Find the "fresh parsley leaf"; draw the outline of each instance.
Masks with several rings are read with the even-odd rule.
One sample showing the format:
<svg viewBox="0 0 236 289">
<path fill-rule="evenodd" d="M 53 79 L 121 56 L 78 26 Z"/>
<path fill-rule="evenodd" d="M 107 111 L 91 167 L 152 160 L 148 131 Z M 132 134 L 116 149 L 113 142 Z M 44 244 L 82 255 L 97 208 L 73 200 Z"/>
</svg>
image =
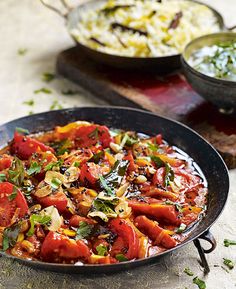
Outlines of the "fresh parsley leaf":
<svg viewBox="0 0 236 289">
<path fill-rule="evenodd" d="M 165 172 L 164 185 L 167 186 L 170 184 L 170 181 L 174 181 L 174 172 L 170 165 L 167 163 L 165 163 Z"/>
<path fill-rule="evenodd" d="M 64 95 L 73 95 L 78 94 L 78 91 L 74 91 L 70 89 L 66 90 L 64 90 L 60 92 Z"/>
<path fill-rule="evenodd" d="M 13 247 L 16 243 L 18 236 L 20 232 L 20 225 L 18 224 L 16 224 L 12 226 L 4 229 L 3 234 L 3 242 L 2 240 L 3 251 L 5 251 L 11 247 Z"/>
<path fill-rule="evenodd" d="M 51 94 L 53 92 L 49 89 L 44 87 L 39 89 L 38 89 L 33 92 L 36 94 L 43 93 L 47 94 Z"/>
<path fill-rule="evenodd" d="M 51 143 L 50 145 L 56 152 L 56 154 L 57 156 L 62 155 L 66 152 L 68 151 L 68 149 L 72 147 L 72 142 L 68 139 L 63 140 L 58 142 Z"/>
<path fill-rule="evenodd" d="M 6 181 L 6 175 L 2 173 L 0 175 L 0 182 L 2 182 Z"/>
<path fill-rule="evenodd" d="M 9 201 L 11 201 L 15 199 L 17 195 L 17 189 L 14 185 L 12 193 L 8 196 Z"/>
<path fill-rule="evenodd" d="M 206 285 L 205 282 L 196 276 L 193 280 L 193 283 L 197 285 L 199 289 L 206 289 Z"/>
<path fill-rule="evenodd" d="M 227 239 L 224 239 L 224 246 L 227 247 L 231 246 L 232 245 L 236 245 L 236 241 Z"/>
<path fill-rule="evenodd" d="M 103 256 L 105 256 L 106 255 L 108 251 L 107 252 L 107 247 L 102 244 L 98 245 L 96 248 L 96 252 L 97 250 L 98 255 Z"/>
<path fill-rule="evenodd" d="M 114 209 L 115 209 L 115 207 L 118 203 L 118 198 L 110 199 L 112 200 L 101 199 L 97 197 L 98 198 L 94 199 L 92 205 L 90 213 L 95 214 L 96 211 L 96 217 L 100 217 L 103 221 L 107 222 L 109 217 L 113 218 L 117 216 L 117 215 Z"/>
<path fill-rule="evenodd" d="M 19 56 L 20 55 L 22 56 L 25 55 L 27 53 L 28 49 L 24 48 L 19 48 L 17 52 Z"/>
<path fill-rule="evenodd" d="M 42 79 L 43 81 L 48 82 L 52 82 L 50 81 L 54 80 L 55 76 L 55 74 L 47 72 L 45 72 L 44 74 L 43 72 Z"/>
<path fill-rule="evenodd" d="M 60 167 L 62 166 L 63 162 L 63 160 L 61 159 L 56 162 L 51 162 L 45 166 L 44 170 L 47 171 L 51 170 L 55 167 L 61 168 Z"/>
<path fill-rule="evenodd" d="M 103 158 L 104 154 L 104 151 L 102 151 L 98 152 L 98 153 L 93 155 L 89 161 L 94 162 L 96 164 L 98 164 L 101 158 Z"/>
<path fill-rule="evenodd" d="M 157 167 L 158 168 L 165 166 L 165 162 L 162 161 L 160 157 L 153 155 L 152 154 L 151 159 L 155 164 Z"/>
<path fill-rule="evenodd" d="M 126 146 L 131 146 L 138 142 L 138 140 L 131 137 L 126 133 L 123 138 L 120 144 L 121 147 Z"/>
<path fill-rule="evenodd" d="M 92 131 L 92 132 L 88 134 L 88 136 L 89 138 L 97 140 L 99 136 L 99 131 L 97 127 Z"/>
<path fill-rule="evenodd" d="M 93 227 L 94 226 L 87 223 L 88 222 L 80 221 L 79 226 L 76 232 L 76 236 L 75 239 L 78 240 L 87 238 L 91 234 Z"/>
<path fill-rule="evenodd" d="M 11 167 L 8 172 L 9 176 L 9 181 L 18 187 L 20 187 L 23 182 L 25 173 L 24 168 L 23 162 L 19 159 L 16 157 L 15 157 Z"/>
<path fill-rule="evenodd" d="M 234 262 L 233 261 L 229 259 L 223 258 L 224 261 L 223 262 L 231 271 L 234 267 Z"/>
<path fill-rule="evenodd" d="M 51 187 L 54 189 L 58 189 L 62 183 L 61 180 L 60 180 L 57 178 L 53 178 L 51 181 Z"/>
<path fill-rule="evenodd" d="M 34 214 L 30 216 L 30 226 L 31 224 L 30 228 L 27 233 L 27 236 L 32 236 L 34 233 L 34 229 L 36 224 L 46 225 L 47 224 L 51 221 L 51 217 L 46 215 L 38 215 Z"/>
<path fill-rule="evenodd" d="M 27 170 L 27 174 L 30 175 L 32 175 L 40 173 L 42 167 L 36 162 L 32 162 L 29 169 Z"/>
<path fill-rule="evenodd" d="M 157 144 L 149 143 L 148 144 L 148 148 L 153 152 L 157 152 L 159 147 L 158 146 Z"/>
<path fill-rule="evenodd" d="M 33 106 L 35 102 L 33 101 L 35 100 L 31 99 L 27 101 L 24 101 L 23 103 L 24 105 Z"/>
<path fill-rule="evenodd" d="M 191 268 L 187 267 L 184 269 L 184 274 L 185 272 L 188 276 L 192 276 L 195 274 L 189 269 Z"/>
<path fill-rule="evenodd" d="M 182 233 L 186 228 L 187 227 L 186 224 L 181 223 L 179 227 L 176 231 L 176 233 Z"/>
<path fill-rule="evenodd" d="M 75 167 L 79 167 L 80 166 L 80 162 L 76 161 L 73 163 L 74 168 Z"/>
<path fill-rule="evenodd" d="M 29 115 L 33 115 L 35 113 L 33 111 L 29 111 L 28 114 Z"/>
<path fill-rule="evenodd" d="M 30 134 L 29 133 L 29 130 L 23 128 L 17 127 L 16 126 L 15 131 L 17 131 L 19 133 L 26 135 Z"/>
<path fill-rule="evenodd" d="M 120 262 L 123 262 L 128 261 L 128 257 L 127 259 L 123 254 L 118 254 L 114 257 Z"/>
<path fill-rule="evenodd" d="M 54 100 L 50 107 L 50 110 L 54 110 L 63 109 L 63 107 L 59 102 L 58 100 Z"/>
<path fill-rule="evenodd" d="M 103 176 L 99 176 L 99 178 L 101 185 L 109 195 L 113 195 L 113 191 L 112 188 L 110 188 L 106 182 L 106 181 Z"/>
</svg>

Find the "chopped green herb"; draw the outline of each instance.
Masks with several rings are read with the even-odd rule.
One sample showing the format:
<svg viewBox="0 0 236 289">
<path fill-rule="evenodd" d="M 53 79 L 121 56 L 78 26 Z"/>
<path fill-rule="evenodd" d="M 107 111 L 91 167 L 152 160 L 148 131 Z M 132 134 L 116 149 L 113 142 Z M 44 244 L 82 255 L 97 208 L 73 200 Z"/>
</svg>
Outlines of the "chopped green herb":
<svg viewBox="0 0 236 289">
<path fill-rule="evenodd" d="M 78 94 L 78 91 L 74 91 L 70 89 L 66 90 L 60 92 L 64 95 L 73 95 Z"/>
<path fill-rule="evenodd" d="M 88 222 L 80 221 L 79 226 L 76 232 L 76 236 L 75 239 L 77 240 L 84 239 L 90 236 L 91 233 L 93 228 L 93 225 L 86 223 Z"/>
<path fill-rule="evenodd" d="M 120 147 L 122 147 L 126 145 L 128 146 L 132 146 L 134 144 L 138 142 L 138 140 L 131 137 L 126 133 L 123 138 L 120 144 Z"/>
<path fill-rule="evenodd" d="M 181 233 L 185 230 L 187 226 L 186 225 L 182 223 L 176 231 L 176 233 Z"/>
<path fill-rule="evenodd" d="M 24 179 L 25 172 L 24 170 L 24 166 L 22 161 L 16 157 L 15 157 L 11 167 L 8 172 L 9 176 L 9 181 L 18 187 L 20 187 Z"/>
<path fill-rule="evenodd" d="M 96 164 L 98 164 L 100 160 L 104 155 L 104 151 L 102 151 L 98 152 L 98 153 L 93 155 L 89 161 L 94 162 Z"/>
<path fill-rule="evenodd" d="M 74 168 L 75 167 L 79 167 L 80 166 L 80 162 L 76 161 L 73 163 Z"/>
<path fill-rule="evenodd" d="M 40 173 L 42 167 L 36 162 L 32 162 L 29 169 L 27 170 L 27 174 L 30 175 L 32 175 Z"/>
<path fill-rule="evenodd" d="M 107 253 L 107 247 L 102 244 L 98 245 L 96 248 L 96 252 L 97 250 L 98 255 L 103 256 L 105 256 Z"/>
<path fill-rule="evenodd" d="M 193 283 L 197 285 L 199 289 L 206 289 L 206 285 L 204 281 L 197 277 L 196 276 L 193 280 Z"/>
<path fill-rule="evenodd" d="M 46 88 L 43 87 L 43 88 L 38 89 L 33 92 L 36 94 L 43 93 L 47 94 L 51 94 L 52 92 L 50 89 Z"/>
<path fill-rule="evenodd" d="M 167 186 L 170 184 L 170 181 L 174 181 L 174 172 L 170 165 L 167 163 L 165 163 L 165 172 L 164 185 Z"/>
<path fill-rule="evenodd" d="M 22 103 L 29 106 L 33 106 L 35 103 L 33 99 L 29 99 L 31 100 L 25 101 Z"/>
<path fill-rule="evenodd" d="M 120 262 L 123 262 L 128 261 L 128 257 L 127 259 L 123 254 L 118 254 L 114 257 Z"/>
<path fill-rule="evenodd" d="M 54 80 L 55 76 L 55 74 L 46 72 L 44 74 L 43 72 L 42 79 L 43 81 L 48 82 L 52 82 L 50 81 Z"/>
<path fill-rule="evenodd" d="M 224 246 L 227 247 L 231 246 L 232 245 L 236 245 L 236 241 L 227 239 L 224 239 Z"/>
<path fill-rule="evenodd" d="M 59 168 L 62 166 L 63 162 L 63 160 L 61 159 L 56 162 L 51 162 L 45 166 L 44 170 L 47 171 L 52 170 L 54 167 Z"/>
<path fill-rule="evenodd" d="M 229 259 L 223 258 L 224 262 L 223 262 L 231 271 L 234 267 L 234 262 L 233 261 Z"/>
<path fill-rule="evenodd" d="M 54 110 L 63 109 L 63 106 L 57 101 L 59 100 L 54 100 L 51 106 L 50 105 L 50 110 Z"/>
<path fill-rule="evenodd" d="M 148 148 L 153 152 L 157 152 L 158 149 L 158 145 L 157 144 L 149 143 L 148 144 Z"/>
<path fill-rule="evenodd" d="M 27 53 L 28 49 L 24 48 L 19 48 L 17 52 L 19 56 L 20 55 L 22 56 L 25 55 Z"/>
<path fill-rule="evenodd" d="M 50 145 L 56 152 L 56 154 L 57 156 L 62 155 L 66 152 L 68 152 L 68 149 L 72 147 L 72 142 L 68 139 L 63 140 L 58 142 L 51 143 Z"/>
<path fill-rule="evenodd" d="M 101 185 L 109 195 L 113 195 L 113 192 L 112 188 L 110 188 L 108 184 L 107 185 L 106 181 L 103 176 L 99 176 L 99 178 Z"/>
<path fill-rule="evenodd" d="M 27 232 L 27 236 L 32 236 L 34 233 L 34 229 L 36 224 L 46 225 L 47 224 L 51 221 L 51 217 L 46 215 L 38 215 L 34 214 L 30 216 L 30 226 L 31 224 L 29 231 Z"/>
<path fill-rule="evenodd" d="M 109 217 L 113 218 L 117 216 L 117 215 L 114 210 L 116 205 L 117 205 L 119 200 L 116 198 L 109 200 L 107 200 L 101 199 L 97 197 L 97 198 L 93 200 L 91 211 L 91 213 L 98 212 L 97 217 L 101 218 L 103 221 L 107 222 Z M 98 213 L 101 212 L 102 214 Z"/>
<path fill-rule="evenodd" d="M 60 180 L 57 178 L 53 178 L 51 181 L 51 187 L 55 189 L 58 189 L 62 183 L 61 180 Z"/>
<path fill-rule="evenodd" d="M 89 138 L 97 140 L 99 136 L 99 131 L 97 127 L 94 129 L 95 130 L 88 134 L 88 136 Z"/>
<path fill-rule="evenodd" d="M 9 201 L 11 201 L 15 199 L 17 195 L 17 189 L 14 185 L 13 190 L 13 191 L 8 197 Z"/>
<path fill-rule="evenodd" d="M 29 134 L 29 130 L 23 128 L 17 127 L 16 126 L 15 131 L 17 131 L 19 133 L 27 135 Z"/>
<path fill-rule="evenodd" d="M 2 182 L 6 181 L 6 175 L 2 173 L 0 175 L 0 182 Z"/>
<path fill-rule="evenodd" d="M 192 276 L 195 274 L 189 269 L 191 268 L 187 267 L 184 269 L 184 274 L 185 272 L 188 276 Z"/>
<path fill-rule="evenodd" d="M 29 115 L 33 115 L 35 113 L 33 111 L 29 111 L 28 114 Z"/>
<path fill-rule="evenodd" d="M 13 247 L 16 243 L 18 236 L 20 232 L 20 225 L 18 224 L 16 224 L 4 229 L 3 234 L 3 242 L 2 240 L 3 251 L 5 251 L 11 247 Z"/>
<path fill-rule="evenodd" d="M 162 161 L 160 157 L 153 155 L 152 157 L 151 155 L 151 160 L 154 162 L 158 169 L 159 168 L 165 166 L 165 162 Z"/>
</svg>

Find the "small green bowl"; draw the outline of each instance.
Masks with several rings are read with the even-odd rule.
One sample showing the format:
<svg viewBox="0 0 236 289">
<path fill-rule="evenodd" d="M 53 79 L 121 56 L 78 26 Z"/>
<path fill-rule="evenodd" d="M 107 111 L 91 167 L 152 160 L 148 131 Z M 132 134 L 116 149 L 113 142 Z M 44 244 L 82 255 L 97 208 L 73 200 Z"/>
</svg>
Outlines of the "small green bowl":
<svg viewBox="0 0 236 289">
<path fill-rule="evenodd" d="M 196 51 L 206 46 L 211 46 L 220 42 L 232 41 L 232 40 L 236 41 L 236 33 L 230 32 L 221 32 L 219 33 L 211 34 L 200 37 L 195 39 L 188 44 L 185 49 L 181 57 L 181 62 L 183 69 L 184 74 L 187 80 L 190 84 L 194 90 L 207 100 L 211 102 L 220 108 L 226 111 L 236 111 L 236 82 L 234 81 L 220 79 L 208 76 L 198 71 L 189 64 L 189 59 L 192 54 Z"/>
</svg>

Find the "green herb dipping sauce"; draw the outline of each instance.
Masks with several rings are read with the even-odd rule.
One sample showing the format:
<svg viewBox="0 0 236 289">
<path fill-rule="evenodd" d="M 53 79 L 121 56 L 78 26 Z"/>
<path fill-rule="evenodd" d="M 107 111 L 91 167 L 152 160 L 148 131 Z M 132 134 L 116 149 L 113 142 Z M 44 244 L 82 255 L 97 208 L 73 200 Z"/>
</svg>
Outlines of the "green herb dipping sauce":
<svg viewBox="0 0 236 289">
<path fill-rule="evenodd" d="M 191 56 L 188 63 L 198 71 L 209 76 L 221 79 L 232 81 L 236 81 L 236 40 L 232 41 L 223 42 L 216 44 L 212 46 L 207 46 L 200 49 L 194 52 Z"/>
</svg>

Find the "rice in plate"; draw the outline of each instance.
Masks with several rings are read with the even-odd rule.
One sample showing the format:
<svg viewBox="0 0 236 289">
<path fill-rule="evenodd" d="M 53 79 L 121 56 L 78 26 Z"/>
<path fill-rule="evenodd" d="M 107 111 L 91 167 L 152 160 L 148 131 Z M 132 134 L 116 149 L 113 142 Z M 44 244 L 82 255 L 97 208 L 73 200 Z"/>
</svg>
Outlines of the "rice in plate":
<svg viewBox="0 0 236 289">
<path fill-rule="evenodd" d="M 181 53 L 188 42 L 197 37 L 219 31 L 220 27 L 216 17 L 211 9 L 202 4 L 184 0 L 163 0 L 159 2 L 155 0 L 142 1 L 138 0 L 121 1 L 117 0 L 109 0 L 99 8 L 95 10 L 90 9 L 81 13 L 81 19 L 75 29 L 72 29 L 71 33 L 76 39 L 80 43 L 93 49 L 109 54 L 133 57 L 157 57 L 173 55 Z"/>
</svg>

